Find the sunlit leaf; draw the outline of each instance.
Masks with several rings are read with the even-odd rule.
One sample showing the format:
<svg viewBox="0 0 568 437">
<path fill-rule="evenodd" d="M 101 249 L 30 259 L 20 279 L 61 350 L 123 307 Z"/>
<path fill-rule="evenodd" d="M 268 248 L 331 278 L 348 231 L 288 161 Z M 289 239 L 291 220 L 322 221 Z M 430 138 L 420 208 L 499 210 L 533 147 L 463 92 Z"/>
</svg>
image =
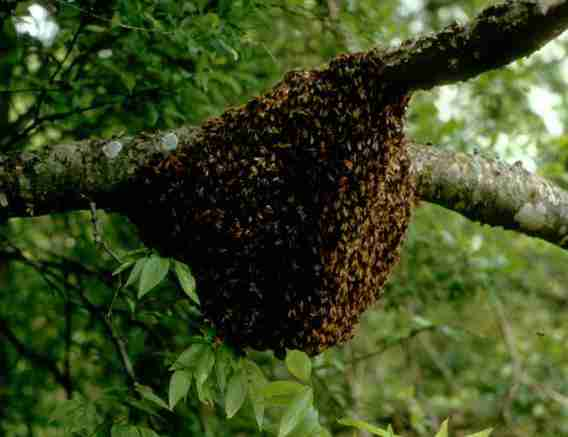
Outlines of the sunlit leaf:
<svg viewBox="0 0 568 437">
<path fill-rule="evenodd" d="M 134 265 L 133 269 L 132 269 L 125 285 L 127 287 L 136 283 L 139 279 L 143 268 L 147 260 L 147 258 L 139 258 Z"/>
<path fill-rule="evenodd" d="M 169 390 L 169 406 L 172 410 L 178 402 L 187 395 L 191 385 L 192 376 L 190 372 L 183 370 L 178 370 L 173 373 L 170 381 Z"/>
<path fill-rule="evenodd" d="M 309 357 L 304 352 L 296 350 L 292 350 L 287 352 L 285 361 L 288 371 L 297 378 L 304 382 L 308 383 L 310 380 L 312 367 L 312 363 Z"/>
<path fill-rule="evenodd" d="M 260 430 L 263 430 L 265 406 L 265 401 L 262 390 L 267 383 L 266 377 L 258 365 L 253 361 L 249 359 L 242 359 L 242 366 L 247 375 L 249 386 L 249 395 L 253 408 L 257 424 Z"/>
<path fill-rule="evenodd" d="M 184 369 L 193 371 L 196 367 L 201 357 L 205 352 L 206 350 L 211 348 L 211 346 L 207 344 L 199 343 L 190 345 L 185 351 L 183 351 L 174 363 L 170 368 L 172 370 Z"/>
<path fill-rule="evenodd" d="M 152 402 L 165 409 L 169 409 L 168 405 L 159 396 L 155 394 L 151 387 L 140 384 L 136 384 L 136 390 L 140 393 L 143 398 L 148 400 Z"/>
<path fill-rule="evenodd" d="M 140 280 L 138 298 L 141 298 L 161 282 L 166 276 L 168 272 L 170 264 L 170 260 L 167 258 L 163 258 L 152 254 L 144 265 L 140 276 Z"/>
<path fill-rule="evenodd" d="M 490 428 L 467 436 L 465 437 L 489 437 L 494 429 Z"/>
<path fill-rule="evenodd" d="M 123 271 L 129 268 L 135 264 L 135 261 L 129 261 L 122 264 L 114 271 L 113 270 L 112 276 L 116 276 L 117 275 Z"/>
<path fill-rule="evenodd" d="M 234 373 L 227 384 L 227 391 L 225 399 L 225 410 L 228 418 L 232 418 L 237 413 L 244 403 L 248 390 L 247 383 L 247 379 L 242 369 L 240 369 Z"/>
<path fill-rule="evenodd" d="M 217 383 L 221 393 L 224 393 L 225 391 L 227 379 L 232 370 L 234 359 L 229 347 L 222 345 L 217 349 L 216 354 L 215 371 L 216 375 Z"/>
<path fill-rule="evenodd" d="M 197 386 L 197 392 L 199 401 L 203 403 L 207 404 L 211 406 L 213 402 L 213 391 L 211 385 L 210 378 L 203 383 L 202 384 Z"/>
<path fill-rule="evenodd" d="M 300 423 L 307 413 L 313 401 L 313 394 L 312 389 L 308 387 L 304 387 L 304 389 L 293 398 L 282 417 L 280 424 L 278 436 L 281 437 L 285 437 Z"/>
<path fill-rule="evenodd" d="M 268 405 L 284 405 L 288 403 L 297 395 L 306 389 L 306 386 L 294 381 L 274 381 L 268 383 L 262 388 L 261 393 L 265 399 Z"/>
<path fill-rule="evenodd" d="M 294 429 L 291 436 L 296 437 L 312 436 L 316 436 L 321 433 L 321 426 L 319 422 L 319 415 L 316 409 L 311 405 L 307 410 L 304 416 L 298 425 Z"/>
<path fill-rule="evenodd" d="M 196 292 L 196 283 L 191 271 L 187 265 L 178 261 L 174 261 L 174 267 L 176 275 L 181 286 L 183 290 L 195 303 L 200 304 L 199 298 Z"/>
<path fill-rule="evenodd" d="M 203 350 L 203 353 L 198 359 L 194 374 L 198 391 L 203 384 L 209 376 L 212 370 L 215 363 L 215 356 L 214 352 L 211 347 L 208 347 Z"/>
<path fill-rule="evenodd" d="M 243 367 L 248 377 L 250 384 L 254 385 L 260 388 L 264 387 L 267 383 L 267 379 L 262 370 L 255 362 L 249 359 L 243 359 L 242 362 Z"/>
<path fill-rule="evenodd" d="M 442 424 L 439 430 L 435 436 L 436 437 L 448 437 L 448 419 L 446 419 Z"/>
<path fill-rule="evenodd" d="M 365 431 L 369 432 L 374 435 L 378 435 L 384 437 L 390 437 L 392 436 L 397 437 L 401 437 L 393 434 L 389 430 L 385 430 L 361 420 L 346 418 L 338 420 L 338 422 L 343 425 L 353 427 Z"/>
</svg>

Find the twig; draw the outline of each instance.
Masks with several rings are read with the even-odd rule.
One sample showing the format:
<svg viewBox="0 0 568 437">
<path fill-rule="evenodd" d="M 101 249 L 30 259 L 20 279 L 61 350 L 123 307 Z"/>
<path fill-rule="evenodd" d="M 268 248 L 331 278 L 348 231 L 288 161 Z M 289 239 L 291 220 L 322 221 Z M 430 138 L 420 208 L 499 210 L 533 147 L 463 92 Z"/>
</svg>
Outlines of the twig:
<svg viewBox="0 0 568 437">
<path fill-rule="evenodd" d="M 523 376 L 523 371 L 516 346 L 516 342 L 513 330 L 508 321 L 505 311 L 501 302 L 494 290 L 490 290 L 491 301 L 495 310 L 501 331 L 513 365 L 513 380 L 505 396 L 505 401 L 502 410 L 502 417 L 508 425 L 511 425 L 513 420 L 512 407 L 512 403 L 518 390 L 522 384 Z"/>
<path fill-rule="evenodd" d="M 86 296 L 82 288 L 70 283 L 64 278 L 57 278 L 65 283 L 65 287 L 75 289 L 81 301 L 92 315 L 101 322 L 107 331 L 116 350 L 126 376 L 132 386 L 136 385 L 136 378 L 133 366 L 129 358 L 125 342 L 115 331 L 110 319 L 106 317 L 102 310 L 91 302 Z M 16 253 L 14 255 L 18 260 L 26 263 L 39 273 L 49 286 L 57 290 L 64 295 L 63 291 L 60 288 L 48 275 L 53 275 L 53 273 L 49 272 L 42 264 L 28 259 L 17 247 L 13 246 L 7 239 L 5 242 L 15 249 Z M 65 376 L 55 367 L 59 373 L 59 377 L 58 381 L 65 387 Z M 2 327 L 0 324 L 0 334 L 2 334 Z"/>
<path fill-rule="evenodd" d="M 93 232 L 95 243 L 96 245 L 101 247 L 116 261 L 120 264 L 122 264 L 122 260 L 117 256 L 103 239 L 100 227 L 100 223 L 98 219 L 97 214 L 96 203 L 93 201 L 89 201 L 91 216 L 93 227 Z"/>
<path fill-rule="evenodd" d="M 428 326 L 411 330 L 407 336 L 398 338 L 396 340 L 384 345 L 381 349 L 367 354 L 356 357 L 344 363 L 345 366 L 352 366 L 357 364 L 360 362 L 384 353 L 389 349 L 395 346 L 398 346 L 424 332 L 436 330 L 441 327 L 436 325 Z"/>
</svg>

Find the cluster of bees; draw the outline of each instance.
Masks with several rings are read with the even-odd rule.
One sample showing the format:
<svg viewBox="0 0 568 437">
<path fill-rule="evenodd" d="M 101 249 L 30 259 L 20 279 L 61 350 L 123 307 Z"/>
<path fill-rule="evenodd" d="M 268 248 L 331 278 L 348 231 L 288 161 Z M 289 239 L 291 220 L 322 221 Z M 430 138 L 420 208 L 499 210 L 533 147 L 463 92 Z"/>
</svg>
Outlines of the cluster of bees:
<svg viewBox="0 0 568 437">
<path fill-rule="evenodd" d="M 408 225 L 415 195 L 403 129 L 407 95 L 396 83 L 381 82 L 382 64 L 379 59 L 362 54 L 341 55 L 322 69 L 290 72 L 268 93 L 206 122 L 199 128 L 180 135 L 180 146 L 174 154 L 175 166 L 153 163 L 138 175 L 141 186 L 129 207 L 129 216 L 138 225 L 144 241 L 164 254 L 178 258 L 189 264 L 196 278 L 204 315 L 220 336 L 239 348 L 271 349 L 280 354 L 287 348 L 303 350 L 312 355 L 350 338 L 362 312 L 374 303 L 399 255 L 399 249 Z"/>
</svg>

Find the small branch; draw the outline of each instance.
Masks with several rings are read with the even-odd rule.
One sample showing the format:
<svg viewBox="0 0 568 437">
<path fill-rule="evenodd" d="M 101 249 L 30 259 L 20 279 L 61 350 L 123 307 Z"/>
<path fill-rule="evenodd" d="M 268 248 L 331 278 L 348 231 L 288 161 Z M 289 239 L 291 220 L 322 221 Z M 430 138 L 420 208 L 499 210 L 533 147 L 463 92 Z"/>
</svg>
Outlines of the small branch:
<svg viewBox="0 0 568 437">
<path fill-rule="evenodd" d="M 494 290 L 490 290 L 489 292 L 499 325 L 502 336 L 510 356 L 512 365 L 512 381 L 503 399 L 501 410 L 501 414 L 508 427 L 511 427 L 513 420 L 513 403 L 522 384 L 523 374 L 523 369 L 517 348 L 515 335 L 507 317 L 505 309 L 498 295 Z"/>
<path fill-rule="evenodd" d="M 568 193 L 547 180 L 524 169 L 520 163 L 511 165 L 492 159 L 455 152 L 440 150 L 433 147 L 410 144 L 409 147 L 419 196 L 424 200 L 457 212 L 471 220 L 492 226 L 501 227 L 545 240 L 566 249 L 568 245 Z"/>
<path fill-rule="evenodd" d="M 414 338 L 420 334 L 424 332 L 434 331 L 440 329 L 440 326 L 436 325 L 425 326 L 427 327 L 416 328 L 412 329 L 408 334 L 395 339 L 383 345 L 379 350 L 368 353 L 367 354 L 355 357 L 345 362 L 344 364 L 346 367 L 350 366 L 354 366 L 361 362 L 375 357 L 384 353 L 391 348 L 396 346 L 400 346 Z"/>
<path fill-rule="evenodd" d="M 83 288 L 70 283 L 65 277 L 57 277 L 56 279 L 62 282 L 67 289 L 73 289 L 77 294 L 81 302 L 92 315 L 101 322 L 108 334 L 121 362 L 125 375 L 132 386 L 136 383 L 136 378 L 133 366 L 128 354 L 125 341 L 117 334 L 110 318 L 106 316 L 102 308 L 98 307 L 89 300 L 85 294 Z M 54 281 L 49 276 L 56 276 L 46 268 L 42 263 L 30 260 L 18 249 L 13 245 L 14 253 L 10 256 L 19 261 L 27 264 L 39 273 L 48 285 L 58 290 L 61 295 L 66 295 Z M 66 376 L 53 364 L 51 365 L 59 372 L 57 380 L 64 387 L 68 387 Z M 0 319 L 0 337 L 5 334 L 2 323 L 2 319 Z M 9 340 L 16 337 L 12 335 Z M 30 354 L 35 354 L 31 350 Z M 22 355 L 26 356 L 21 352 Z"/>
<path fill-rule="evenodd" d="M 92 201 L 89 202 L 91 212 L 91 216 L 93 228 L 94 239 L 96 245 L 102 247 L 104 251 L 108 253 L 117 263 L 122 264 L 122 260 L 116 255 L 104 240 L 102 234 L 101 226 L 99 221 L 97 215 L 96 203 Z"/>
</svg>

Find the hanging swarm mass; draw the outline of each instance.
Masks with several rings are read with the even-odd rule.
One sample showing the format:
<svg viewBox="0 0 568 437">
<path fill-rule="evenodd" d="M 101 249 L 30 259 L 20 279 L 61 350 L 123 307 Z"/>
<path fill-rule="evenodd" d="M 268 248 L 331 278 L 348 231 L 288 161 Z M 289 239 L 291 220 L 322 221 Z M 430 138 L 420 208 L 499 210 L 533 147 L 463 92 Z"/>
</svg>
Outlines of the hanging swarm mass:
<svg viewBox="0 0 568 437">
<path fill-rule="evenodd" d="M 196 276 L 203 312 L 221 336 L 238 346 L 281 351 L 285 348 L 301 349 L 313 355 L 350 337 L 361 313 L 374 302 L 399 256 L 399 248 L 408 225 L 414 194 L 403 132 L 403 118 L 408 98 L 396 84 L 376 82 L 384 66 L 362 54 L 338 56 L 326 69 L 290 73 L 269 93 L 207 122 L 199 129 L 180 137 L 181 149 L 166 160 L 146 169 L 139 178 L 141 185 L 131 197 L 130 217 L 139 226 L 143 240 L 163 254 L 187 261 Z"/>
</svg>

